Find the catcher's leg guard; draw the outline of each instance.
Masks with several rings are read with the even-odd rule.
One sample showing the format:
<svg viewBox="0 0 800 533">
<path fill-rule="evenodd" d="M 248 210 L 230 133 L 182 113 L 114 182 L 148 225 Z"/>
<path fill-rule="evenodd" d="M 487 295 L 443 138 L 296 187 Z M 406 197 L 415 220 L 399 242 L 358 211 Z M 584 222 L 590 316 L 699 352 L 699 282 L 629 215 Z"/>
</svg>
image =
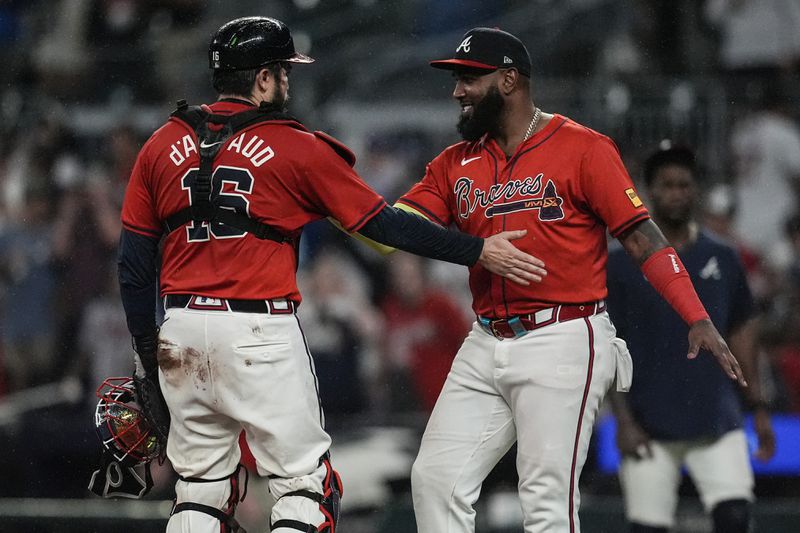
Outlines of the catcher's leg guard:
<svg viewBox="0 0 800 533">
<path fill-rule="evenodd" d="M 343 492 L 341 479 L 336 471 L 332 468 L 327 456 L 322 459 L 320 466 L 311 475 L 294 478 L 271 478 L 269 482 L 270 492 L 278 499 L 272 511 L 270 527 L 274 533 L 286 533 L 298 531 L 309 533 L 336 533 L 336 527 L 339 518 L 340 500 Z"/>
<path fill-rule="evenodd" d="M 236 506 L 246 497 L 247 481 L 247 473 L 245 469 L 245 482 L 240 494 L 239 474 L 242 469 L 240 464 L 234 473 L 224 478 L 209 480 L 197 478 L 181 478 L 176 484 L 176 500 L 167 527 L 167 533 L 247 533 L 239 525 L 234 517 Z"/>
</svg>

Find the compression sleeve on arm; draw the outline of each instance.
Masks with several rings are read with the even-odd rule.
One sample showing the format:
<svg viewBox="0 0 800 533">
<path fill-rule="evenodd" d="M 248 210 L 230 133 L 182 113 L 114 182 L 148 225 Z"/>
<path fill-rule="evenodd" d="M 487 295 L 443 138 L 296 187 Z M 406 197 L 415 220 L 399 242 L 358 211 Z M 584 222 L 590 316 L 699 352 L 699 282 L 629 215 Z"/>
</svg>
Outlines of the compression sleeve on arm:
<svg viewBox="0 0 800 533">
<path fill-rule="evenodd" d="M 121 298 L 126 315 L 128 328 L 132 336 L 141 336 L 151 334 L 157 330 L 156 321 L 156 306 L 158 293 L 156 264 L 158 253 L 159 239 L 132 232 L 123 228 L 120 239 L 117 262 Z"/>
<path fill-rule="evenodd" d="M 689 326 L 700 320 L 709 319 L 709 316 L 697 294 L 686 270 L 675 250 L 671 247 L 666 247 L 655 252 L 642 264 L 641 269 L 646 278 L 661 296 L 667 301 Z"/>
<path fill-rule="evenodd" d="M 347 232 L 338 221 L 331 217 L 328 217 L 328 221 L 336 228 L 352 237 L 381 254 L 386 255 L 390 254 L 396 251 L 396 248 L 379 243 L 368 238 L 357 232 L 353 233 Z"/>
<path fill-rule="evenodd" d="M 366 223 L 358 232 L 364 236 L 380 243 L 433 259 L 469 266 L 476 264 L 483 248 L 483 239 L 461 232 L 448 230 L 419 216 L 387 205 Z"/>
</svg>

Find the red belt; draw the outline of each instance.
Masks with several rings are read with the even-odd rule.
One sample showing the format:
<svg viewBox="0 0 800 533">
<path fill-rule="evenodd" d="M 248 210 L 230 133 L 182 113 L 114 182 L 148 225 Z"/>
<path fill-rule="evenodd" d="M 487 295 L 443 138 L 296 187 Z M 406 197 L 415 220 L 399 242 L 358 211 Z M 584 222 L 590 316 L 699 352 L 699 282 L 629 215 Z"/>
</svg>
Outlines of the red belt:
<svg viewBox="0 0 800 533">
<path fill-rule="evenodd" d="M 523 336 L 529 332 L 554 323 L 587 317 L 604 312 L 606 308 L 605 299 L 600 301 L 581 304 L 564 304 L 540 310 L 535 313 L 500 319 L 491 319 L 487 317 L 478 317 L 478 322 L 486 332 L 500 339 L 515 338 Z"/>
</svg>

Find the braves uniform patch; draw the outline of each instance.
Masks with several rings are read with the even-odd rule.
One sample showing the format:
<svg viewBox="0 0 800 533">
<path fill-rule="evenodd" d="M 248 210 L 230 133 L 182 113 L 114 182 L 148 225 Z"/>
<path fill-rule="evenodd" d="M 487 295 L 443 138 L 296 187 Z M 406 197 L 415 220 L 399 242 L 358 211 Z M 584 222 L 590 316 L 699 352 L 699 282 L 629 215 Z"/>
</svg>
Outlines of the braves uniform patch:
<svg viewBox="0 0 800 533">
<path fill-rule="evenodd" d="M 635 208 L 641 207 L 643 204 L 639 197 L 634 188 L 629 188 L 624 191 Z"/>
</svg>

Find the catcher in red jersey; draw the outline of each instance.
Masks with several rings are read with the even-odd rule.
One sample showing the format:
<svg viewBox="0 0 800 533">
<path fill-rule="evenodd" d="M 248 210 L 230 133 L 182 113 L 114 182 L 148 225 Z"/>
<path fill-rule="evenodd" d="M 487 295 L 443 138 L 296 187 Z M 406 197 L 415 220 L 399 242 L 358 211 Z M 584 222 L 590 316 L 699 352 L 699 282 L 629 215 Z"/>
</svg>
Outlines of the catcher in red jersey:
<svg viewBox="0 0 800 533">
<path fill-rule="evenodd" d="M 208 106 L 191 107 L 182 102 L 169 121 L 152 135 L 139 154 L 124 198 L 119 263 L 121 294 L 138 358 L 135 383 L 146 414 L 163 440 L 167 436 L 167 455 L 178 475 L 176 502 L 167 526 L 168 533 L 239 531 L 233 514 L 240 497 L 237 437 L 243 429 L 260 475 L 269 477 L 269 490 L 275 498 L 270 527 L 273 532 L 314 531 L 335 533 L 342 485 L 328 454 L 330 442 L 318 397 L 314 366 L 295 312 L 301 301 L 295 278 L 298 239 L 305 224 L 328 215 L 349 232 L 358 232 L 373 240 L 433 258 L 485 268 L 523 284 L 542 280 L 544 263 L 515 248 L 508 239 L 523 237 L 525 231 L 505 232 L 484 239 L 452 231 L 392 207 L 362 182 L 352 168 L 355 158 L 345 146 L 321 132 L 311 132 L 285 112 L 290 66 L 314 61 L 295 51 L 289 29 L 281 22 L 264 16 L 229 21 L 214 34 L 208 52 L 218 101 Z M 156 325 L 157 294 L 166 308 L 160 332 Z M 162 262 L 157 270 L 158 247 L 163 239 Z"/>
<path fill-rule="evenodd" d="M 730 377 L 744 383 L 740 367 L 707 315 L 677 255 L 653 223 L 621 161 L 615 144 L 608 138 L 561 115 L 544 113 L 531 101 L 531 59 L 521 40 L 499 29 L 475 28 L 464 35 L 452 58 L 431 62 L 432 66 L 453 71 L 455 79 L 454 97 L 462 107 L 458 127 L 464 141 L 447 148 L 428 165 L 424 178 L 397 202 L 399 206 L 445 226 L 455 224 L 460 230 L 480 237 L 511 229 L 528 231 L 518 246 L 546 262 L 548 275 L 539 283 L 515 286 L 477 264 L 469 269 L 476 322 L 459 351 L 427 425 L 412 473 L 412 489 L 418 529 L 421 533 L 473 533 L 476 503 L 484 478 L 517 440 L 517 466 L 525 532 L 578 532 L 579 480 L 598 406 L 615 379 L 620 390 L 628 388 L 632 364 L 625 343 L 617 337 L 605 309 L 607 248 L 606 231 L 618 239 L 651 283 L 689 325 L 690 358 L 702 347 L 710 350 Z"/>
</svg>

